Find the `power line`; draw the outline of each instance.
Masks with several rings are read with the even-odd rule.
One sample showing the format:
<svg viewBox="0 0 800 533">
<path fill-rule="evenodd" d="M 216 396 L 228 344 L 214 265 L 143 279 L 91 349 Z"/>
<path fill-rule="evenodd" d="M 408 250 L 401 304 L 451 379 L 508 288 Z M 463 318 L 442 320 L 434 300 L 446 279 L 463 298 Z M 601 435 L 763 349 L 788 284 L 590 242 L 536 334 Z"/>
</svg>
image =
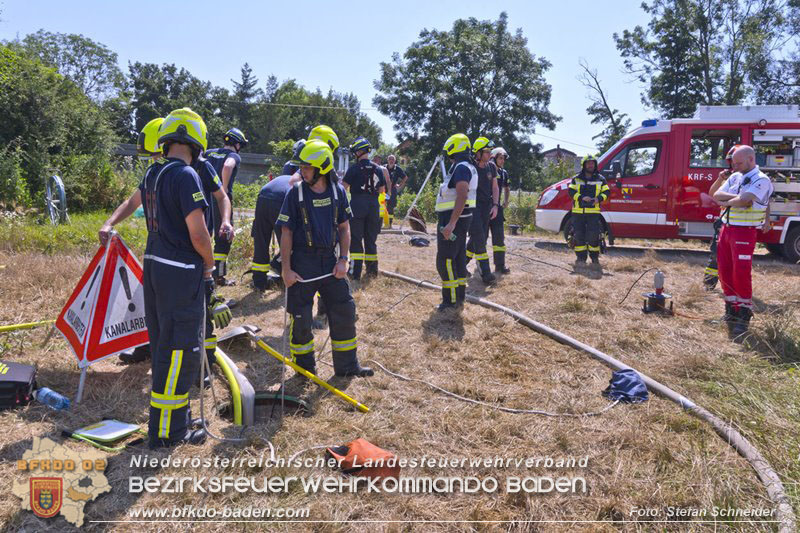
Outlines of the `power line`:
<svg viewBox="0 0 800 533">
<path fill-rule="evenodd" d="M 316 109 L 322 109 L 341 110 L 349 112 L 377 111 L 384 115 L 379 109 L 375 108 L 358 106 L 357 108 L 353 108 L 337 106 L 302 104 L 277 103 L 273 102 L 247 102 L 240 100 L 230 99 L 226 98 L 221 100 L 226 102 L 251 105 L 263 105 L 275 107 L 301 108 Z M 596 147 L 586 145 L 539 133 L 533 133 L 530 135 L 542 137 L 564 143 L 589 149 L 594 150 Z"/>
</svg>

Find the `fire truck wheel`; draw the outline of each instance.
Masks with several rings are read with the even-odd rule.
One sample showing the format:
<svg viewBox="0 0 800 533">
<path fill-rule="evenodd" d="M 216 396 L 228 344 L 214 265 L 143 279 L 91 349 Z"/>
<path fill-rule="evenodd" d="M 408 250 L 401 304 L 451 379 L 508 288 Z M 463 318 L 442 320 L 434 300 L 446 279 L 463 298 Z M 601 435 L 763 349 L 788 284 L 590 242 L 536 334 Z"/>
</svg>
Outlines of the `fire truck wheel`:
<svg viewBox="0 0 800 533">
<path fill-rule="evenodd" d="M 574 248 L 574 235 L 573 222 L 571 217 L 565 221 L 563 228 L 563 233 L 567 244 L 569 248 Z"/>
<path fill-rule="evenodd" d="M 783 257 L 783 245 L 775 243 L 769 243 L 764 245 L 770 254 L 779 257 Z"/>
<path fill-rule="evenodd" d="M 797 225 L 791 228 L 786 237 L 783 247 L 783 255 L 790 263 L 797 263 L 800 259 L 800 225 Z"/>
</svg>

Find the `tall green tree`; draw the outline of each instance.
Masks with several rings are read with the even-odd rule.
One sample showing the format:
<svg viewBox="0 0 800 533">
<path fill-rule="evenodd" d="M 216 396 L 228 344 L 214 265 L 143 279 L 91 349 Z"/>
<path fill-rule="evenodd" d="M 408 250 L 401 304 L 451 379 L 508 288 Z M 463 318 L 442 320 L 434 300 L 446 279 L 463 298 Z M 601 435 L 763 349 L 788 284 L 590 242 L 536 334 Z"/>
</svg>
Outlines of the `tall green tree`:
<svg viewBox="0 0 800 533">
<path fill-rule="evenodd" d="M 585 61 L 581 60 L 580 65 L 582 72 L 577 79 L 587 88 L 590 104 L 586 111 L 592 118 L 591 123 L 603 125 L 603 130 L 591 138 L 598 141 L 597 147 L 601 154 L 607 150 L 623 137 L 631 126 L 631 121 L 627 114 L 619 111 L 611 105 L 607 92 L 603 90 L 597 70 L 590 67 Z"/>
<path fill-rule="evenodd" d="M 690 116 L 698 105 L 738 104 L 747 99 L 764 100 L 759 94 L 764 92 L 760 74 L 769 69 L 788 40 L 796 37 L 798 28 L 792 23 L 796 0 L 654 0 L 642 3 L 642 9 L 652 17 L 646 28 L 641 26 L 613 36 L 627 72 L 643 84 L 642 101 L 668 117 Z"/>
<path fill-rule="evenodd" d="M 247 62 L 241 67 L 241 76 L 239 81 L 231 80 L 233 84 L 233 90 L 229 104 L 230 110 L 229 115 L 232 121 L 229 127 L 237 127 L 242 130 L 249 139 L 251 143 L 260 144 L 253 127 L 253 116 L 256 102 L 263 98 L 263 90 L 258 87 L 258 78 L 253 74 L 252 69 Z"/>
<path fill-rule="evenodd" d="M 117 54 L 103 44 L 79 34 L 54 33 L 40 30 L 35 33 L 27 35 L 21 40 L 10 43 L 13 47 L 37 58 L 45 64 L 56 68 L 59 73 L 73 82 L 90 98 L 98 102 L 110 98 L 116 97 L 126 86 L 125 76 L 119 67 Z"/>
<path fill-rule="evenodd" d="M 422 158 L 431 161 L 433 156 L 439 153 L 446 138 L 455 132 L 464 132 L 472 139 L 485 134 L 510 152 L 509 168 L 512 173 L 520 174 L 532 171 L 537 150 L 528 137 L 539 125 L 552 129 L 560 118 L 549 111 L 551 87 L 545 80 L 545 74 L 552 64 L 545 59 L 534 55 L 527 47 L 527 40 L 519 29 L 513 33 L 509 32 L 507 14 L 503 12 L 496 21 L 471 19 L 457 19 L 450 31 L 422 30 L 419 41 L 413 42 L 402 55 L 395 53 L 391 62 L 381 62 L 381 75 L 374 85 L 379 94 L 372 100 L 376 107 L 395 121 L 398 140 L 414 139 Z"/>
</svg>

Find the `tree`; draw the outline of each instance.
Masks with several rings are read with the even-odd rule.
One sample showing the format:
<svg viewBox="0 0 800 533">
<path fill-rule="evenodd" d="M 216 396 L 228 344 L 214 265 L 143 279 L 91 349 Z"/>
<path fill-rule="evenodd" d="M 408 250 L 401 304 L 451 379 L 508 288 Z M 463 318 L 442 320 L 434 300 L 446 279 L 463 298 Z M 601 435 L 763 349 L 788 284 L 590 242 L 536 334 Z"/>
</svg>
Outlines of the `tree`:
<svg viewBox="0 0 800 533">
<path fill-rule="evenodd" d="M 583 72 L 577 79 L 586 87 L 589 92 L 588 97 L 591 103 L 586 111 L 592 118 L 591 124 L 603 124 L 605 128 L 591 139 L 599 139 L 598 150 L 603 153 L 625 135 L 631 125 L 631 121 L 626 113 L 622 113 L 610 105 L 606 92 L 602 89 L 599 77 L 596 69 L 591 69 L 585 60 L 580 60 L 580 66 Z"/>
<path fill-rule="evenodd" d="M 58 72 L 75 83 L 88 97 L 98 102 L 117 96 L 119 92 L 125 88 L 126 82 L 125 77 L 118 65 L 117 54 L 104 45 L 79 34 L 52 33 L 40 29 L 37 33 L 26 35 L 21 41 L 9 43 L 16 49 L 37 58 L 45 64 L 56 68 Z"/>
<path fill-rule="evenodd" d="M 26 54 L 20 54 L 8 46 L 0 45 L 0 107 L 3 111 L 3 118 L 0 122 L 0 146 L 4 147 L 0 159 L 8 159 L 13 150 L 18 157 L 19 171 L 25 183 L 6 184 L 3 195 L 15 195 L 0 199 L 12 204 L 22 197 L 37 198 L 43 189 L 44 179 L 50 172 L 58 171 L 66 184 L 71 208 L 100 207 L 120 198 L 109 161 L 110 149 L 116 140 L 100 108 L 85 95 L 77 85 L 37 59 Z M 14 166 L 5 161 L 4 167 Z"/>
<path fill-rule="evenodd" d="M 232 124 L 228 127 L 237 127 L 243 131 L 250 138 L 250 142 L 256 143 L 257 141 L 252 125 L 252 118 L 256 101 L 262 98 L 264 93 L 258 86 L 258 79 L 252 74 L 252 70 L 246 62 L 241 69 L 241 77 L 240 81 L 232 80 L 233 86 L 233 90 L 229 104 L 231 110 L 229 115 L 232 120 Z"/>
<path fill-rule="evenodd" d="M 381 62 L 381 77 L 373 83 L 379 94 L 372 100 L 376 107 L 395 121 L 398 140 L 413 139 L 420 152 L 418 156 L 429 161 L 439 152 L 448 135 L 463 131 L 472 139 L 485 134 L 510 152 L 509 169 L 514 174 L 520 175 L 532 170 L 538 149 L 528 140 L 538 124 L 553 129 L 560 118 L 548 111 L 552 89 L 543 76 L 551 65 L 545 58 L 536 58 L 527 48 L 527 41 L 519 29 L 513 34 L 508 31 L 507 15 L 503 12 L 496 21 L 480 21 L 473 18 L 455 20 L 451 31 L 423 30 L 418 41 L 411 44 L 401 57 L 395 52 L 391 62 Z"/>
<path fill-rule="evenodd" d="M 129 64 L 129 75 L 132 93 L 131 102 L 131 113 L 133 117 L 133 132 L 139 132 L 147 122 L 158 117 L 164 117 L 172 110 L 183 107 L 190 107 L 204 119 L 209 132 L 209 145 L 219 144 L 232 121 L 225 113 L 230 96 L 226 89 L 213 86 L 210 82 L 200 80 L 183 68 L 178 69 L 174 64 L 165 64 L 161 66 L 154 64 L 137 62 Z"/>
<path fill-rule="evenodd" d="M 621 36 L 615 33 L 613 37 L 622 56 L 625 70 L 643 84 L 642 100 L 668 117 L 690 116 L 698 105 L 738 104 L 749 97 L 761 98 L 760 74 L 769 69 L 788 39 L 796 37 L 798 30 L 790 15 L 795 9 L 796 0 L 653 0 L 642 4 L 642 9 L 652 17 L 646 29 L 638 25 L 631 31 L 625 30 Z"/>
</svg>

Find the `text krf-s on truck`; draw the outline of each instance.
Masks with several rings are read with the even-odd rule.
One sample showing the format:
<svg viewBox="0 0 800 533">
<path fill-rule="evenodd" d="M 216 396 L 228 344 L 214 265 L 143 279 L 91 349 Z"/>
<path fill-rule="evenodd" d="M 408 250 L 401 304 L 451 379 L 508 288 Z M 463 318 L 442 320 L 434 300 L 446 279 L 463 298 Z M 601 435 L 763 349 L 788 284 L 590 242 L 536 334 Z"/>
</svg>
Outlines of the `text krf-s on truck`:
<svg viewBox="0 0 800 533">
<path fill-rule="evenodd" d="M 607 179 L 611 192 L 609 200 L 600 206 L 610 245 L 618 237 L 657 239 L 710 239 L 714 235 L 713 222 L 720 214 L 720 208 L 707 193 L 720 172 L 729 166 L 724 157 L 734 144 L 751 144 L 756 150 L 758 167 L 773 180 L 775 191 L 770 204 L 772 230 L 767 233 L 759 232 L 759 239 L 771 253 L 782 255 L 794 263 L 800 260 L 800 105 L 775 105 L 771 106 L 699 106 L 692 118 L 667 120 L 649 120 L 628 134 L 599 158 L 599 169 Z M 568 239 L 572 232 L 570 219 L 572 202 L 568 193 L 569 180 L 563 180 L 543 190 L 536 212 L 536 226 L 546 230 L 563 233 Z"/>
</svg>

